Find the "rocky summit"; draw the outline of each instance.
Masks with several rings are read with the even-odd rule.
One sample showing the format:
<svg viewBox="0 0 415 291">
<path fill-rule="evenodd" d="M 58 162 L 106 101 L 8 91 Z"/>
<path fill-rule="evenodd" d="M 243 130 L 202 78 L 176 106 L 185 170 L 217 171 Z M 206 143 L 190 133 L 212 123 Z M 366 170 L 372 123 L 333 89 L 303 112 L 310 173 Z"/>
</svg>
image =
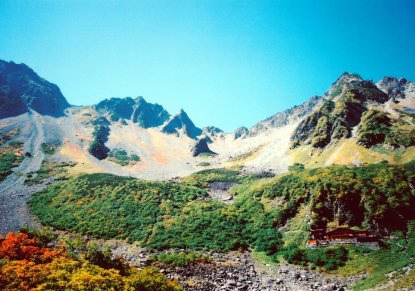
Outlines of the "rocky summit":
<svg viewBox="0 0 415 291">
<path fill-rule="evenodd" d="M 58 87 L 40 77 L 30 68 L 24 64 L 17 64 L 13 62 L 7 62 L 0 60 L 0 75 L 2 79 L 2 83 L 9 87 L 9 90 L 20 97 L 24 104 L 29 108 L 34 110 L 43 115 L 48 115 L 56 117 L 64 115 L 64 110 L 70 106 Z M 22 108 L 20 111 L 16 111 L 13 116 L 20 115 Z M 6 109 L 2 109 L 3 112 Z M 6 113 L 0 113 L 4 115 Z"/>
<path fill-rule="evenodd" d="M 181 131 L 182 132 L 187 136 L 193 139 L 194 139 L 201 134 L 202 134 L 202 130 L 194 125 L 194 124 L 190 119 L 187 114 L 182 108 L 179 113 L 171 117 L 171 118 L 162 128 L 162 132 L 169 134 L 174 134 L 179 135 Z"/>
</svg>

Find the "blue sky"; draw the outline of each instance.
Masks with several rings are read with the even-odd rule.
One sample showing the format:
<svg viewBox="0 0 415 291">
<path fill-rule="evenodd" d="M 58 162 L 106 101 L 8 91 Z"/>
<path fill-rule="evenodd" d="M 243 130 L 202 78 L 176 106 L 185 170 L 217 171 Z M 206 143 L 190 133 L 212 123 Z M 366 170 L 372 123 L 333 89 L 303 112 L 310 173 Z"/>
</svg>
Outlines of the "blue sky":
<svg viewBox="0 0 415 291">
<path fill-rule="evenodd" d="M 386 75 L 415 79 L 415 0 L 292 1 L 232 1 L 228 0 L 146 1 L 45 1 L 0 0 L 0 59 L 25 63 L 46 79 L 58 85 L 71 104 L 90 105 L 108 97 L 143 96 L 149 101 L 161 104 L 171 113 L 184 109 L 198 126 L 215 125 L 229 132 L 239 126 L 249 126 L 275 113 L 301 103 L 313 95 L 322 95 L 343 71 L 359 73 L 362 77 L 376 81 Z"/>
</svg>

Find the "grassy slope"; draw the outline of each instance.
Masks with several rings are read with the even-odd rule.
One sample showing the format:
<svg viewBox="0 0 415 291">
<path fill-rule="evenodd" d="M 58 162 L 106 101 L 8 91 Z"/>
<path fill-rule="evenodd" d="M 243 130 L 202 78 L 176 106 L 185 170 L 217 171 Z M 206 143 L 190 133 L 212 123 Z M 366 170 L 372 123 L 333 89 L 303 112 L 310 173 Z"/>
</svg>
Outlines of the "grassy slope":
<svg viewBox="0 0 415 291">
<path fill-rule="evenodd" d="M 376 147 L 368 149 L 362 146 L 358 145 L 354 139 L 346 139 L 348 140 L 343 140 L 334 146 L 329 146 L 323 151 L 316 149 L 314 149 L 310 146 L 302 146 L 288 152 L 292 161 L 304 164 L 308 168 L 315 168 L 333 164 L 342 165 L 352 165 L 358 163 L 362 165 L 367 164 L 378 163 L 385 160 L 392 164 L 403 164 L 412 161 L 415 154 L 415 147 L 411 147 L 404 149 L 388 150 L 380 147 Z"/>
<path fill-rule="evenodd" d="M 23 160 L 24 159 L 23 152 L 22 148 L 23 144 L 19 142 L 12 142 L 14 143 L 9 143 L 9 144 L 0 148 L 0 181 L 4 180 L 6 177 L 12 173 L 12 168 L 13 168 L 19 165 Z"/>
<path fill-rule="evenodd" d="M 237 172 L 228 170 L 206 170 L 186 178 L 180 183 L 150 182 L 105 174 L 84 175 L 70 180 L 64 184 L 57 184 L 34 196 L 30 204 L 43 223 L 56 227 L 107 238 L 127 238 L 152 248 L 162 249 L 171 248 L 204 249 L 224 251 L 251 246 L 255 248 L 262 243 L 269 241 L 276 233 L 261 238 L 260 232 L 278 227 L 283 231 L 283 244 L 295 243 L 301 246 L 306 242 L 311 223 L 347 224 L 357 227 L 376 226 L 369 224 L 374 222 L 379 226 L 394 229 L 401 227 L 403 231 L 407 221 L 413 218 L 408 210 L 414 207 L 414 195 L 407 184 L 415 179 L 414 163 L 401 166 L 391 166 L 383 163 L 360 168 L 340 166 L 294 172 L 268 179 L 259 179 L 254 176 L 239 176 Z M 368 269 L 373 275 L 360 284 L 365 287 L 382 281 L 386 273 L 409 263 L 398 255 L 394 260 L 388 248 L 368 254 L 351 253 L 351 258 L 337 273 L 350 275 Z M 211 181 L 231 181 L 241 184 L 231 190 L 236 197 L 232 206 L 208 199 L 204 189 Z M 332 217 L 334 201 L 344 204 L 343 213 Z M 388 270 L 381 262 L 388 256 L 394 262 Z M 388 219 L 391 210 L 403 219 L 396 221 Z M 319 202 L 322 198 L 328 203 L 322 208 Z M 364 208 L 354 208 L 362 204 Z M 278 248 L 283 248 L 276 242 Z"/>
</svg>

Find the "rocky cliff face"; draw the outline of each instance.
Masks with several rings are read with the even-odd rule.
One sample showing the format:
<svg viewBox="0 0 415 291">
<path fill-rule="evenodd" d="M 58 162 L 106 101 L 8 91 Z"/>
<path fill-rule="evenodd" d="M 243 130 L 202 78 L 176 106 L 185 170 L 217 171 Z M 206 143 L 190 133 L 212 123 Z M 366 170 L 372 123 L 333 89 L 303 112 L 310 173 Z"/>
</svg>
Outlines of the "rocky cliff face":
<svg viewBox="0 0 415 291">
<path fill-rule="evenodd" d="M 190 138 L 195 139 L 200 135 L 202 134 L 202 130 L 194 125 L 194 124 L 188 116 L 185 111 L 181 110 L 178 114 L 174 116 L 162 127 L 162 131 L 163 133 L 180 135 L 180 131 L 181 131 Z"/>
<path fill-rule="evenodd" d="M 211 154 L 215 155 L 217 153 L 215 153 L 209 149 L 207 142 L 208 141 L 204 138 L 203 138 L 199 140 L 198 140 L 194 146 L 192 147 L 191 152 L 194 157 L 198 156 L 203 153 L 207 154 Z"/>
<path fill-rule="evenodd" d="M 354 74 L 344 73 L 332 86 L 327 94 L 323 98 L 322 104 L 316 107 L 312 113 L 302 120 L 294 132 L 291 138 L 293 148 L 303 145 L 311 144 L 314 148 L 323 148 L 332 142 L 335 142 L 341 139 L 351 137 L 353 128 L 360 124 L 363 113 L 367 111 L 369 107 L 375 104 L 383 104 L 392 98 L 378 88 L 370 81 L 365 81 L 358 75 Z"/>
<path fill-rule="evenodd" d="M 7 62 L 0 59 L 0 76 L 15 95 L 19 96 L 25 105 L 43 115 L 48 115 L 56 117 L 64 115 L 64 110 L 70 106 L 58 87 L 58 86 L 47 81 L 37 75 L 34 71 L 24 64 L 17 64 L 13 62 Z"/>
<path fill-rule="evenodd" d="M 96 105 L 95 104 L 95 108 L 99 113 L 108 115 L 111 121 L 118 121 L 121 119 L 131 119 L 135 102 L 132 98 L 128 97 L 124 98 L 118 98 L 114 97 L 112 98 L 103 100 Z"/>
<path fill-rule="evenodd" d="M 20 115 L 28 111 L 28 109 L 26 105 L 20 97 L 13 91 L 11 89 L 6 80 L 0 75 L 0 118 L 4 118 L 16 116 Z"/>
<path fill-rule="evenodd" d="M 386 77 L 385 77 L 377 83 L 376 84 L 377 87 L 385 93 L 392 97 L 394 99 L 402 99 L 415 94 L 415 83 L 409 81 L 404 78 Z"/>
<path fill-rule="evenodd" d="M 141 97 L 136 98 L 136 105 L 134 109 L 132 117 L 132 121 L 140 124 L 143 128 L 156 127 L 161 125 L 169 119 L 170 115 L 161 105 L 148 103 Z"/>
<path fill-rule="evenodd" d="M 170 115 L 161 105 L 157 104 L 148 103 L 142 96 L 135 99 L 128 97 L 124 98 L 113 98 L 107 99 L 97 104 L 95 107 L 98 112 L 108 115 L 112 121 L 130 120 L 134 123 L 138 123 L 141 127 L 146 128 L 156 127 L 161 125 L 169 119 Z"/>
</svg>

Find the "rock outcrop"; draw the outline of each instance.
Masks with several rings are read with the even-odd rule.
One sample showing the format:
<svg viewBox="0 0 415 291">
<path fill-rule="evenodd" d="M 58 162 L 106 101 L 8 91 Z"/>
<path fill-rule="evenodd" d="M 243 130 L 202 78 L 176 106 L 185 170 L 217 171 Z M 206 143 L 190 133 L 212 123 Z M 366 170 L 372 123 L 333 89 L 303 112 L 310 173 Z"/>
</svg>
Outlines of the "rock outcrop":
<svg viewBox="0 0 415 291">
<path fill-rule="evenodd" d="M 28 111 L 28 109 L 26 105 L 20 97 L 13 91 L 12 91 L 10 87 L 4 78 L 0 75 L 0 119 L 3 118 L 11 117 L 20 115 Z"/>
<path fill-rule="evenodd" d="M 163 126 L 161 130 L 164 133 L 171 134 L 175 134 L 179 136 L 181 132 L 193 139 L 195 139 L 200 135 L 202 134 L 202 130 L 194 125 L 194 124 L 183 109 L 177 115 L 175 115 L 164 125 Z"/>
<path fill-rule="evenodd" d="M 370 81 L 363 80 L 359 75 L 355 74 L 344 73 L 334 82 L 326 95 L 322 97 L 324 101 L 314 107 L 313 112 L 304 118 L 297 127 L 291 137 L 292 147 L 293 148 L 303 145 L 311 144 L 314 148 L 324 148 L 329 144 L 338 140 L 351 137 L 353 128 L 360 124 L 363 113 L 367 111 L 370 105 L 375 104 L 383 104 L 392 98 L 383 92 Z"/>
<path fill-rule="evenodd" d="M 143 97 L 139 97 L 135 100 L 136 104 L 133 111 L 131 118 L 134 123 L 137 123 L 144 128 L 156 127 L 161 125 L 169 119 L 170 115 L 162 106 L 158 104 L 154 104 L 146 102 Z"/>
<path fill-rule="evenodd" d="M 222 135 L 224 133 L 223 130 L 220 129 L 214 126 L 207 126 L 202 129 L 204 133 L 208 136 L 212 138 L 212 137 L 216 137 Z"/>
<path fill-rule="evenodd" d="M 395 99 L 402 99 L 406 97 L 407 91 L 411 85 L 412 82 L 408 82 L 405 78 L 385 77 L 377 83 L 376 84 L 377 87 L 385 93 Z"/>
<path fill-rule="evenodd" d="M 121 98 L 114 97 L 112 98 L 104 100 L 95 105 L 95 109 L 100 113 L 104 114 L 108 114 L 111 121 L 118 121 L 121 119 L 130 119 L 132 115 L 135 102 L 131 97 Z"/>
<path fill-rule="evenodd" d="M 14 94 L 20 97 L 23 102 L 27 107 L 32 109 L 43 115 L 48 115 L 56 117 L 63 116 L 64 114 L 64 110 L 70 106 L 58 87 L 58 86 L 47 81 L 40 77 L 30 68 L 24 64 L 17 64 L 13 62 L 7 62 L 0 59 L 0 76 Z M 20 107 L 21 112 L 24 107 Z"/>
<path fill-rule="evenodd" d="M 130 120 L 134 123 L 138 123 L 141 127 L 146 128 L 157 127 L 161 125 L 169 119 L 170 115 L 161 105 L 149 103 L 141 96 L 133 100 L 131 97 L 121 98 L 113 98 L 107 99 L 95 105 L 95 109 L 102 114 L 106 114 L 109 116 L 111 121 L 115 121 Z"/>
<path fill-rule="evenodd" d="M 248 135 L 249 131 L 246 127 L 240 127 L 236 129 L 233 134 L 234 134 L 234 139 L 244 138 L 245 137 Z"/>
<path fill-rule="evenodd" d="M 210 150 L 208 146 L 207 142 L 205 138 L 201 138 L 203 139 L 198 140 L 195 145 L 191 148 L 191 152 L 194 157 L 198 156 L 203 153 L 207 154 L 211 154 L 216 155 L 216 153 Z"/>
</svg>

